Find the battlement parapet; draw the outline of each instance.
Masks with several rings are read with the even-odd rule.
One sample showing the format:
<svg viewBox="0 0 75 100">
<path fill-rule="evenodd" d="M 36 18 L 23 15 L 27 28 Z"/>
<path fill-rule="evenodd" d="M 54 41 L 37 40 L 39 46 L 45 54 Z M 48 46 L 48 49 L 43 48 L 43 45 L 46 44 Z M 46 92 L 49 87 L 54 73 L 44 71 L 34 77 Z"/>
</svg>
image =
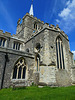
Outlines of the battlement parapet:
<svg viewBox="0 0 75 100">
<path fill-rule="evenodd" d="M 23 20 L 28 16 L 42 23 L 43 24 L 45 23 L 39 19 L 36 18 L 38 17 L 33 17 L 35 16 L 28 14 L 30 13 L 26 13 L 26 15 L 22 18 Z"/>
<path fill-rule="evenodd" d="M 12 37 L 11 33 L 7 32 L 4 33 L 3 30 L 0 30 L 0 35 L 3 35 L 8 37 Z"/>
</svg>

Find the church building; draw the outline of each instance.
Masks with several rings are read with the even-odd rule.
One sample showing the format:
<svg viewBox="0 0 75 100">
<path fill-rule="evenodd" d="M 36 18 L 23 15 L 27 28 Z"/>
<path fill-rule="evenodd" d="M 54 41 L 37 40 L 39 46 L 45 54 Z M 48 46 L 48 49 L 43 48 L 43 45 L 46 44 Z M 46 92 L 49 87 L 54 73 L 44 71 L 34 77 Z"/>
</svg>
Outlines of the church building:
<svg viewBox="0 0 75 100">
<path fill-rule="evenodd" d="M 59 86 L 67 86 L 75 84 L 75 68 L 73 58 L 73 54 L 70 50 L 69 41 L 68 36 L 60 29 L 58 25 L 55 26 L 51 24 L 45 23 L 39 19 L 33 16 L 33 4 L 31 4 L 30 12 L 25 15 L 21 20 L 20 17 L 17 23 L 17 28 L 15 36 L 10 34 L 12 33 L 6 32 L 4 34 L 2 30 L 0 30 L 0 89 L 5 88 L 7 88 L 11 86 L 29 86 L 33 84 L 33 83 L 37 85 Z M 21 22 L 22 19 L 22 24 Z"/>
</svg>

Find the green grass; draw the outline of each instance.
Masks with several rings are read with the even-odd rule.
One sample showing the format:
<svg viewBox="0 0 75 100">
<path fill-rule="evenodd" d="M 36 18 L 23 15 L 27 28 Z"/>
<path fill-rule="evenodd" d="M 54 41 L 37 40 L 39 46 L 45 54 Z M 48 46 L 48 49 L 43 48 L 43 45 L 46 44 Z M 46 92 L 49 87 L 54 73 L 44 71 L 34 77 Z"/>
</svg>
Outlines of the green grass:
<svg viewBox="0 0 75 100">
<path fill-rule="evenodd" d="M 21 88 L 22 89 L 19 88 L 15 89 L 15 90 L 11 88 L 7 89 L 4 89 L 0 90 L 0 100 L 75 100 L 75 86 L 65 87 L 55 87 L 53 88 L 49 87 L 45 87 L 41 88 L 35 87 L 31 86 L 33 87 L 26 87 L 25 89 Z"/>
</svg>

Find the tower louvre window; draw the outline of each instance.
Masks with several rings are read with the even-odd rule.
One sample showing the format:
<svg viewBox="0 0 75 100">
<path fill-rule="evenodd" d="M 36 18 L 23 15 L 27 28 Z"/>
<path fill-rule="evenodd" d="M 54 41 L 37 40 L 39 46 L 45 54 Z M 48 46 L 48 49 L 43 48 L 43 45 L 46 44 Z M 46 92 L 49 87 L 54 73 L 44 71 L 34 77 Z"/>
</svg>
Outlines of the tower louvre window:
<svg viewBox="0 0 75 100">
<path fill-rule="evenodd" d="M 57 68 L 60 69 L 65 69 L 64 58 L 63 48 L 63 44 L 61 38 L 59 36 L 56 41 L 56 48 L 57 60 Z"/>
<path fill-rule="evenodd" d="M 38 30 L 37 29 L 37 24 L 35 23 L 34 25 L 34 29 Z"/>
</svg>

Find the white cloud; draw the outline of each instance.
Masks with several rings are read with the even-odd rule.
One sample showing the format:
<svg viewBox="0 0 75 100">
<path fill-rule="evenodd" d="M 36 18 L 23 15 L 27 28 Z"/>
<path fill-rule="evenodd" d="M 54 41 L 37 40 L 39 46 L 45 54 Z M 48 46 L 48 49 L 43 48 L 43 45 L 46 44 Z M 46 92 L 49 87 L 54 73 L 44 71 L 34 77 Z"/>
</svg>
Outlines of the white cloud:
<svg viewBox="0 0 75 100">
<path fill-rule="evenodd" d="M 62 28 L 66 33 L 69 33 L 73 29 L 75 28 L 75 0 L 69 0 L 65 3 L 65 5 L 67 7 L 63 8 L 63 10 L 60 13 L 58 13 L 59 19 L 57 20 L 56 18 L 56 22 L 59 24 L 60 28 Z M 59 20 L 59 22 L 58 21 Z M 59 19 L 60 19 L 60 20 Z M 59 22 L 60 22 L 60 23 Z M 64 24 L 63 24 L 64 23 Z"/>
<path fill-rule="evenodd" d="M 75 59 L 75 51 L 72 51 L 72 52 L 74 55 L 74 61 Z"/>
<path fill-rule="evenodd" d="M 61 11 L 61 13 L 57 15 L 63 18 L 66 17 L 70 14 L 71 10 L 68 8 L 64 8 L 64 9 L 65 10 Z"/>
<path fill-rule="evenodd" d="M 66 20 L 71 19 L 75 19 L 75 0 L 71 0 L 73 1 L 71 3 L 70 0 L 66 3 L 67 7 L 62 10 L 58 15 L 58 16 L 64 18 L 62 19 L 66 18 Z"/>
<path fill-rule="evenodd" d="M 70 4 L 70 0 L 68 1 L 67 1 L 66 5 L 69 5 Z"/>
<path fill-rule="evenodd" d="M 57 18 L 56 21 L 58 24 L 60 22 Z"/>
<path fill-rule="evenodd" d="M 74 7 L 75 9 L 75 0 L 72 0 L 72 4 L 71 2 L 68 6 L 69 8 L 73 8 Z"/>
</svg>

